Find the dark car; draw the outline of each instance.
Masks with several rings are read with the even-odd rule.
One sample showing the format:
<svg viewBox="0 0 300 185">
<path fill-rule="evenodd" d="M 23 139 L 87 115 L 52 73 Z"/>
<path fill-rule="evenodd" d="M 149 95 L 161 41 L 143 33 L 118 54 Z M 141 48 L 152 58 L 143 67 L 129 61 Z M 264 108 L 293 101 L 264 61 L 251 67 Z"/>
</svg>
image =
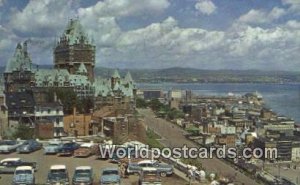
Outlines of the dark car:
<svg viewBox="0 0 300 185">
<path fill-rule="evenodd" d="M 17 152 L 20 153 L 30 153 L 41 149 L 43 145 L 37 141 L 35 140 L 28 140 L 24 142 L 21 146 L 17 148 Z"/>
<path fill-rule="evenodd" d="M 29 166 L 33 167 L 34 170 L 37 170 L 37 167 L 36 162 L 27 162 L 23 161 L 19 158 L 7 158 L 0 161 L 0 173 L 9 173 L 13 174 L 14 173 L 16 168 L 22 166 Z"/>
<path fill-rule="evenodd" d="M 64 143 L 61 149 L 59 150 L 58 155 L 61 156 L 72 156 L 75 150 L 77 150 L 80 146 L 79 144 L 74 142 L 69 142 L 71 143 Z"/>
</svg>

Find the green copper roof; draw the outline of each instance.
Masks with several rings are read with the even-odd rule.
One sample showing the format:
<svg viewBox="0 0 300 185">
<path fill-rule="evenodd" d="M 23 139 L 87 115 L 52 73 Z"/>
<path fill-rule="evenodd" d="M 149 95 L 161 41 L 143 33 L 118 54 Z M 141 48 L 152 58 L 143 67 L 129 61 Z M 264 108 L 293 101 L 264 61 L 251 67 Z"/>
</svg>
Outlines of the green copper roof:
<svg viewBox="0 0 300 185">
<path fill-rule="evenodd" d="M 24 42 L 23 47 L 19 42 L 16 48 L 13 56 L 8 62 L 6 66 L 5 72 L 8 73 L 15 71 L 31 71 L 31 60 L 29 55 L 27 51 L 27 44 L 25 43 Z"/>
<path fill-rule="evenodd" d="M 119 73 L 117 69 L 115 69 L 113 74 L 112 77 L 115 78 L 120 78 L 120 77 Z"/>
<path fill-rule="evenodd" d="M 87 74 L 87 70 L 84 64 L 82 63 L 81 63 L 77 71 L 78 74 Z"/>
<path fill-rule="evenodd" d="M 68 24 L 60 40 L 65 39 L 67 40 L 69 45 L 73 45 L 79 43 L 90 44 L 89 38 L 88 37 L 84 31 L 83 27 L 78 19 L 71 19 Z"/>
<path fill-rule="evenodd" d="M 131 75 L 129 71 L 128 71 L 125 77 L 125 81 L 128 82 L 133 82 L 132 76 Z"/>
</svg>

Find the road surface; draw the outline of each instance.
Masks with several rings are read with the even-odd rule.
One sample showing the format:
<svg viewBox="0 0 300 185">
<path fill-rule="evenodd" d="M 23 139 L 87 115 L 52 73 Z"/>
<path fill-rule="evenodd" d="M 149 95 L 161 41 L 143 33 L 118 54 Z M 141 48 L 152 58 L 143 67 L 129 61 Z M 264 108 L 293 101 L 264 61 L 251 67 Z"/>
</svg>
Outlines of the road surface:
<svg viewBox="0 0 300 185">
<path fill-rule="evenodd" d="M 153 112 L 149 109 L 139 109 L 139 113 L 144 117 L 145 123 L 149 128 L 153 130 L 163 138 L 161 141 L 164 145 L 171 148 L 176 147 L 181 147 L 185 145 L 188 147 L 200 147 L 191 141 L 184 137 L 185 131 L 182 129 L 165 120 L 160 118 L 156 118 Z M 205 169 L 209 171 L 214 171 L 221 175 L 225 176 L 236 177 L 235 184 L 246 185 L 255 185 L 259 184 L 256 181 L 240 172 L 237 171 L 232 167 L 219 159 L 214 158 L 212 159 L 201 159 L 202 164 Z"/>
</svg>

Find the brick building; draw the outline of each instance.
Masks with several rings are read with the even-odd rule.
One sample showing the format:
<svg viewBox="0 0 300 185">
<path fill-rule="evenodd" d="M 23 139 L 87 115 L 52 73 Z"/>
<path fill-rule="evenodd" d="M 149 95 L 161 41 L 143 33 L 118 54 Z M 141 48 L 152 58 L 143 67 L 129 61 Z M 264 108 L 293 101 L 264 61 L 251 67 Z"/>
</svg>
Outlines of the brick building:
<svg viewBox="0 0 300 185">
<path fill-rule="evenodd" d="M 70 136 L 84 136 L 92 134 L 92 115 L 90 114 L 79 114 L 76 112 L 76 108 L 73 109 L 73 114 L 69 115 L 65 115 L 63 119 L 64 125 L 64 131 Z"/>
</svg>

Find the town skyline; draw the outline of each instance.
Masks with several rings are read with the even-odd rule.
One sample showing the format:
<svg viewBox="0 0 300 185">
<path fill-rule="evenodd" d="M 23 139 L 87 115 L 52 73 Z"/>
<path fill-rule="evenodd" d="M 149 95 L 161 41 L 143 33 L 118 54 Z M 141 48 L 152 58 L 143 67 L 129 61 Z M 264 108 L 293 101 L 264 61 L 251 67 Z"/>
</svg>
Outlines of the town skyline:
<svg viewBox="0 0 300 185">
<path fill-rule="evenodd" d="M 123 0 L 118 3 L 109 0 L 99 1 L 58 1 L 14 1 L 1 0 L 0 5 L 1 14 L 0 23 L 0 65 L 4 66 L 12 55 L 17 43 L 27 41 L 33 63 L 40 65 L 51 65 L 53 61 L 53 47 L 64 29 L 67 22 L 72 18 L 79 18 L 88 35 L 92 37 L 96 47 L 96 66 L 115 68 L 161 68 L 180 67 L 215 70 L 221 69 L 246 70 L 250 69 L 298 71 L 299 62 L 300 39 L 299 41 L 300 29 L 299 14 L 300 6 L 297 1 L 289 0 L 281 0 L 260 2 L 256 0 L 244 2 L 235 1 L 197 0 L 180 1 L 176 0 L 146 1 Z"/>
</svg>

